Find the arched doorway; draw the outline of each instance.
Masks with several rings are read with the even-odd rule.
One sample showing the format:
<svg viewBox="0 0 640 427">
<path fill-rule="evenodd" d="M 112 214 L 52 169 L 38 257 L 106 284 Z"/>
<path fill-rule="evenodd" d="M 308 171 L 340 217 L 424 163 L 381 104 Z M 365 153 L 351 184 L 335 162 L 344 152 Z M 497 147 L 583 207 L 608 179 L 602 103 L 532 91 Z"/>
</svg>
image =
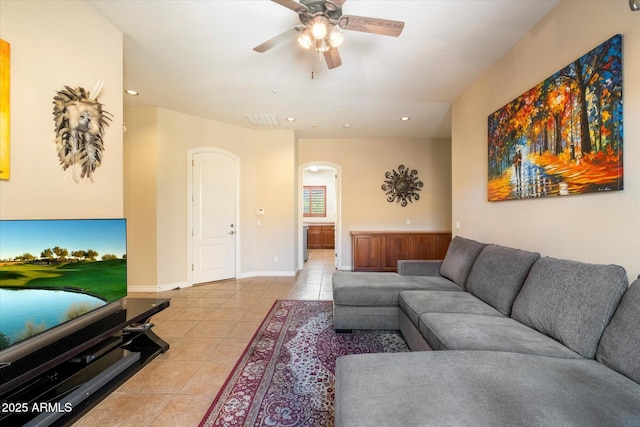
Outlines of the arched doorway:
<svg viewBox="0 0 640 427">
<path fill-rule="evenodd" d="M 329 222 L 332 220 L 335 225 L 334 250 L 334 265 L 336 269 L 342 269 L 341 260 L 342 247 L 341 204 L 341 166 L 330 162 L 317 161 L 303 164 L 299 166 L 298 175 L 299 200 L 298 207 L 298 233 L 299 237 L 298 242 L 298 269 L 302 269 L 304 265 L 305 243 L 306 243 L 304 222 L 311 219 L 304 216 L 303 199 L 303 190 L 306 184 L 305 179 L 305 175 L 311 173 L 316 173 L 325 177 L 313 181 L 314 185 L 323 180 L 327 189 L 326 194 L 332 199 L 327 201 L 327 208 L 331 210 L 323 220 Z"/>
</svg>

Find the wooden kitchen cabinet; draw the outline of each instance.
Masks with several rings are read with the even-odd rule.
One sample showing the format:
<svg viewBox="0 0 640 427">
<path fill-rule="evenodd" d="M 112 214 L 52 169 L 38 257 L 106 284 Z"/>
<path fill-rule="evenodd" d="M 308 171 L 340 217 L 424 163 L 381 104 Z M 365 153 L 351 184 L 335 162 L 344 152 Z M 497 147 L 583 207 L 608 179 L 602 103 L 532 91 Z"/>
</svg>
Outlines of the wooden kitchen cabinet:
<svg viewBox="0 0 640 427">
<path fill-rule="evenodd" d="M 307 245 L 308 249 L 333 249 L 335 246 L 335 225 L 332 223 L 317 223 L 315 224 L 308 224 L 308 238 Z"/>
<path fill-rule="evenodd" d="M 397 260 L 442 260 L 445 255 L 452 237 L 449 232 L 386 232 L 352 231 L 352 271 L 397 271 Z"/>
</svg>

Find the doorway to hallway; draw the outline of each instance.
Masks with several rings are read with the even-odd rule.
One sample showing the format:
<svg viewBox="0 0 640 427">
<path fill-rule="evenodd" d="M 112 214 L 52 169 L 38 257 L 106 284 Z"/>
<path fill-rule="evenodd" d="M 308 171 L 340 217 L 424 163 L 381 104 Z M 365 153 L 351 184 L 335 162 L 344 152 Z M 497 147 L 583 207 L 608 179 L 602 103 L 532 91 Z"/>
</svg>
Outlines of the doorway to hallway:
<svg viewBox="0 0 640 427">
<path fill-rule="evenodd" d="M 305 252 L 309 249 L 331 248 L 334 269 L 341 269 L 341 247 L 342 243 L 341 232 L 341 167 L 336 164 L 320 161 L 303 164 L 299 166 L 299 232 L 299 270 L 305 266 Z M 312 235 L 306 232 L 317 233 Z"/>
</svg>

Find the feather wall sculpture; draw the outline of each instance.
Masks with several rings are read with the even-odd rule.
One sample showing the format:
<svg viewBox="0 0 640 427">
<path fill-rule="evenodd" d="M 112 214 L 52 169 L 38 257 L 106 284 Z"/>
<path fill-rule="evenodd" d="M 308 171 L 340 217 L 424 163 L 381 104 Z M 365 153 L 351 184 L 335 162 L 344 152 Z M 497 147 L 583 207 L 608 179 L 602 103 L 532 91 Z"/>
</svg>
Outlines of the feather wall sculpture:
<svg viewBox="0 0 640 427">
<path fill-rule="evenodd" d="M 73 166 L 77 164 L 81 169 L 80 178 L 88 178 L 92 181 L 92 175 L 101 163 L 104 149 L 103 136 L 104 130 L 109 124 L 112 115 L 102 109 L 102 104 L 96 100 L 103 86 L 103 81 L 98 81 L 91 93 L 80 86 L 74 89 L 67 86 L 62 90 L 57 92 L 53 102 L 54 106 L 53 111 L 56 135 L 55 142 L 61 166 L 65 170 L 71 167 L 74 180 L 78 181 Z"/>
</svg>

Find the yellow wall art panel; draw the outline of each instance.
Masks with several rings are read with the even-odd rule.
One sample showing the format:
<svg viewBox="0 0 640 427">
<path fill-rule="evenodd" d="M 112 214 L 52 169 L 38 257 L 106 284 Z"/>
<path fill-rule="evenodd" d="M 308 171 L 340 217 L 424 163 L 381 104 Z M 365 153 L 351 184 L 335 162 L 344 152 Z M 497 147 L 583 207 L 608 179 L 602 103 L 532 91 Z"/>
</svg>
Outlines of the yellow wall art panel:
<svg viewBox="0 0 640 427">
<path fill-rule="evenodd" d="M 8 180 L 10 176 L 10 44 L 0 38 L 0 179 Z"/>
</svg>

